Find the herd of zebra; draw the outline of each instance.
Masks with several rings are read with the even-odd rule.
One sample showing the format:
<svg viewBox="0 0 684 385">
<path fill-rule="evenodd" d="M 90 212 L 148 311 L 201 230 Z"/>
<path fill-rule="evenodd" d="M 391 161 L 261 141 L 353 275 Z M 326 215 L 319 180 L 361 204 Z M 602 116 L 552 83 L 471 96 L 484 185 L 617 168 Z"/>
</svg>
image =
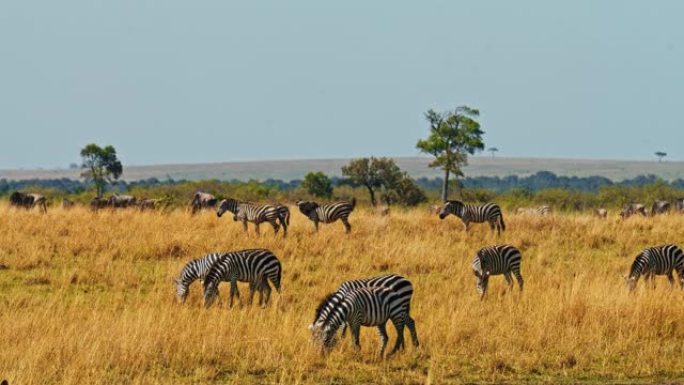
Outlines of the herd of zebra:
<svg viewBox="0 0 684 385">
<path fill-rule="evenodd" d="M 318 344 L 324 353 L 336 346 L 338 329 L 344 337 L 347 327 L 350 328 L 354 347 L 360 349 L 360 326 L 376 327 L 380 338 L 380 356 L 384 357 L 388 339 L 386 325 L 389 320 L 397 330 L 397 338 L 389 356 L 404 348 L 404 328 L 408 327 L 414 347 L 420 346 L 415 323 L 410 314 L 413 286 L 407 278 L 396 274 L 387 274 L 379 276 L 342 282 L 335 291 L 325 296 L 315 310 L 313 322 L 309 326 L 312 341 Z M 271 285 L 280 293 L 282 277 L 282 264 L 272 251 L 264 249 L 249 249 L 222 253 L 213 253 L 191 261 L 184 266 L 179 276 L 175 281 L 177 298 L 183 303 L 187 299 L 189 286 L 196 280 L 202 281 L 205 308 L 213 305 L 218 295 L 219 282 L 230 282 L 229 307 L 233 306 L 234 297 L 240 297 L 237 282 L 248 283 L 250 305 L 255 293 L 259 292 L 259 305 L 264 307 L 268 304 L 272 290 Z M 503 275 L 511 291 L 516 279 L 522 293 L 524 281 L 521 272 L 522 255 L 519 249 L 511 245 L 503 244 L 478 249 L 472 261 L 471 267 L 476 279 L 476 288 L 481 302 L 485 297 L 490 276 Z M 673 271 L 677 272 L 680 287 L 684 290 L 684 252 L 673 243 L 645 249 L 638 254 L 631 266 L 626 282 L 629 289 L 633 290 L 641 276 L 654 282 L 655 275 L 666 275 L 672 287 L 674 283 Z M 454 214 L 462 220 L 467 231 L 471 223 L 488 223 L 498 234 L 506 228 L 500 207 L 494 203 L 472 205 L 457 201 L 446 201 L 439 213 L 440 220 Z M 237 220 L 250 216 L 248 209 L 233 201 L 226 200 L 219 203 L 219 214 L 231 210 Z M 321 207 L 298 204 L 302 212 L 315 212 Z M 283 218 L 278 206 L 271 206 L 272 218 Z"/>
</svg>

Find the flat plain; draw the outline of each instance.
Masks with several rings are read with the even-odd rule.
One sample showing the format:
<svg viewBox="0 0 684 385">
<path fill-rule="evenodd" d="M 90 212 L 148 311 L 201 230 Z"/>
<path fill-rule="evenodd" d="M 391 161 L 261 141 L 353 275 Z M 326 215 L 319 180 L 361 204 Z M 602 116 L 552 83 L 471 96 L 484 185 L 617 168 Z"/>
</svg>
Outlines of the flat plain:
<svg viewBox="0 0 684 385">
<path fill-rule="evenodd" d="M 517 216 L 504 212 L 508 229 L 499 239 L 484 225 L 475 225 L 468 235 L 454 216 L 441 221 L 423 209 L 393 210 L 385 217 L 359 207 L 351 216 L 353 231 L 348 236 L 340 223 L 323 225 L 317 235 L 309 221 L 293 209 L 289 237 L 274 236 L 271 227 L 262 226 L 262 236 L 243 232 L 241 224 L 207 211 L 194 217 L 182 210 L 142 213 L 132 210 L 91 212 L 84 208 L 50 210 L 47 215 L 0 206 L 0 263 L 6 266 L 0 273 L 0 375 L 12 384 L 196 384 L 316 384 L 581 383 L 680 383 L 684 382 L 684 291 L 670 288 L 665 278 L 659 276 L 655 290 L 642 283 L 630 294 L 623 281 L 636 254 L 645 247 L 669 242 L 684 244 L 684 215 L 619 220 L 615 214 L 603 221 L 586 214 L 557 214 L 546 217 Z M 356 354 L 348 337 L 325 357 L 310 343 L 308 327 L 318 301 L 344 280 L 387 273 L 403 274 L 413 282 L 415 289 L 412 308 L 421 344 L 387 360 L 378 360 L 378 335 L 373 328 L 362 329 L 360 353 Z M 209 252 L 257 247 L 270 248 L 283 263 L 282 294 L 274 293 L 268 308 L 247 304 L 243 294 L 241 305 L 226 307 L 227 286 L 221 286 L 222 306 L 203 308 L 200 283 L 193 284 L 186 304 L 176 302 L 172 281 L 187 261 Z M 523 252 L 524 291 L 507 291 L 503 277 L 491 277 L 489 295 L 480 302 L 470 264 L 477 248 L 498 243 L 513 243 Z M 393 327 L 389 327 L 391 345 L 395 337 Z"/>
</svg>

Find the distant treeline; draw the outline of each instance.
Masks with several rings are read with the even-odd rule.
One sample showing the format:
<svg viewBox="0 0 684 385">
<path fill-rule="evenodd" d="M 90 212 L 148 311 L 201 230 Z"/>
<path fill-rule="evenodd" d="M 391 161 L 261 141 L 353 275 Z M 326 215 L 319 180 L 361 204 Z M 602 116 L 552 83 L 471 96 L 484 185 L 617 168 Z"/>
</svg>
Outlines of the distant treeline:
<svg viewBox="0 0 684 385">
<path fill-rule="evenodd" d="M 654 175 L 642 175 L 618 182 L 614 182 L 607 178 L 598 176 L 584 177 L 576 177 L 558 176 L 548 171 L 540 171 L 533 175 L 522 177 L 514 175 L 503 177 L 494 177 L 484 176 L 464 178 L 458 181 L 459 187 L 469 189 L 484 189 L 499 193 L 503 193 L 512 190 L 522 190 L 533 192 L 549 189 L 565 189 L 583 192 L 597 193 L 603 187 L 615 186 L 622 187 L 639 187 L 651 185 L 655 183 L 663 183 L 677 189 L 684 189 L 684 179 L 678 179 L 670 182 L 666 182 Z M 17 190 L 24 190 L 34 188 L 42 190 L 50 190 L 63 194 L 79 194 L 87 191 L 92 185 L 83 181 L 64 178 L 60 179 L 44 179 L 12 180 L 0 179 L 0 195 L 5 195 Z M 108 191 L 113 192 L 126 192 L 136 189 L 143 189 L 152 187 L 173 186 L 199 183 L 183 180 L 149 178 L 133 182 L 115 181 L 110 185 Z M 275 179 L 268 179 L 262 182 L 245 182 L 234 180 L 223 182 L 215 180 L 211 182 L 233 185 L 250 184 L 259 183 L 268 188 L 284 192 L 293 191 L 301 186 L 302 180 L 298 179 L 287 181 Z M 428 192 L 440 191 L 442 181 L 440 177 L 431 179 L 423 177 L 415 180 L 416 184 Z M 331 177 L 333 185 L 337 187 L 347 186 L 354 187 L 359 187 L 347 179 L 338 177 Z"/>
</svg>

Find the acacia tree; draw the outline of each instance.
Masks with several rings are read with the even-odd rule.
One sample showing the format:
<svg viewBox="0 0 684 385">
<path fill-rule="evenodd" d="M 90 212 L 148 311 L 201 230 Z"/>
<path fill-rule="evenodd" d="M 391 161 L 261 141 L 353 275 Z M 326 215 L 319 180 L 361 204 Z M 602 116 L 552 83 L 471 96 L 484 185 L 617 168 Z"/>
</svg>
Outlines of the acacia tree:
<svg viewBox="0 0 684 385">
<path fill-rule="evenodd" d="M 658 161 L 659 163 L 663 161 L 662 160 L 667 154 L 667 153 L 660 151 L 654 153 L 658 157 Z"/>
<path fill-rule="evenodd" d="M 329 177 L 322 172 L 310 172 L 306 174 L 302 183 L 302 187 L 306 189 L 310 194 L 317 197 L 329 199 L 332 195 L 333 190 L 332 183 Z"/>
<path fill-rule="evenodd" d="M 495 156 L 495 153 L 499 151 L 500 150 L 496 147 L 491 147 L 487 149 L 491 154 L 492 158 L 496 157 Z"/>
<path fill-rule="evenodd" d="M 114 147 L 110 145 L 102 148 L 95 144 L 88 144 L 81 150 L 80 154 L 83 159 L 82 167 L 87 170 L 80 174 L 87 180 L 92 181 L 95 185 L 98 197 L 102 196 L 107 183 L 109 183 L 119 178 L 123 171 L 122 164 L 118 159 Z"/>
<path fill-rule="evenodd" d="M 378 176 L 377 168 L 378 164 L 378 159 L 372 157 L 370 158 L 360 158 L 351 160 L 349 164 L 341 168 L 342 174 L 350 179 L 354 183 L 365 186 L 370 196 L 371 205 L 375 206 L 377 202 L 375 195 L 375 189 L 381 187 L 381 182 Z"/>
<path fill-rule="evenodd" d="M 424 114 L 430 125 L 430 133 L 428 137 L 417 142 L 416 146 L 420 151 L 436 157 L 428 166 L 441 168 L 445 173 L 442 190 L 442 199 L 447 201 L 449 177 L 453 173 L 456 177 L 463 176 L 461 167 L 467 164 L 467 156 L 484 149 L 484 143 L 482 139 L 483 132 L 475 118 L 479 117 L 479 110 L 465 106 L 459 106 L 455 110 L 439 113 L 431 109 Z"/>
</svg>

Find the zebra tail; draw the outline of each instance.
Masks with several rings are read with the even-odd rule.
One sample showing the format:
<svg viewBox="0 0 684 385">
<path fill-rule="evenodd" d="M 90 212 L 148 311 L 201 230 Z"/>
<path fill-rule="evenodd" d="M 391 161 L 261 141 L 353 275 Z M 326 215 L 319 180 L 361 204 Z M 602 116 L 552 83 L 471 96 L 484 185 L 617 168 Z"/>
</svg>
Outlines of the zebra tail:
<svg viewBox="0 0 684 385">
<path fill-rule="evenodd" d="M 291 225 L 290 224 L 290 214 L 289 209 L 285 214 L 284 219 L 287 226 Z"/>
<path fill-rule="evenodd" d="M 504 215 L 500 214 L 499 219 L 500 226 L 503 232 L 504 230 L 505 232 L 506 228 L 504 221 L 503 216 Z"/>
<path fill-rule="evenodd" d="M 272 280 L 277 292 L 280 293 L 281 293 L 281 286 L 282 272 L 282 268 L 279 264 L 279 267 L 277 275 L 277 281 L 273 280 Z"/>
<path fill-rule="evenodd" d="M 356 203 L 356 198 L 354 197 L 352 197 L 351 202 L 350 201 L 352 207 L 352 211 L 355 207 Z"/>
</svg>

